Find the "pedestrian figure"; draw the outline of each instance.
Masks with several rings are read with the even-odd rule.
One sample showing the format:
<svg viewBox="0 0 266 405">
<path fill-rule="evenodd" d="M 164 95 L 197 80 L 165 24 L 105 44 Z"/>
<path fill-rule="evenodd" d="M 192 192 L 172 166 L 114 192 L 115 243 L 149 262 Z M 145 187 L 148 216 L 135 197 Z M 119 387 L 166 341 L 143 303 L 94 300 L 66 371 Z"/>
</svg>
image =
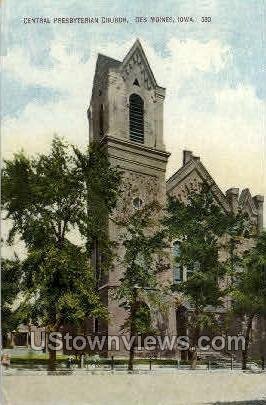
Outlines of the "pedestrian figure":
<svg viewBox="0 0 266 405">
<path fill-rule="evenodd" d="M 7 370 L 10 365 L 10 355 L 7 353 L 6 353 L 2 355 L 1 364 L 6 367 Z"/>
</svg>

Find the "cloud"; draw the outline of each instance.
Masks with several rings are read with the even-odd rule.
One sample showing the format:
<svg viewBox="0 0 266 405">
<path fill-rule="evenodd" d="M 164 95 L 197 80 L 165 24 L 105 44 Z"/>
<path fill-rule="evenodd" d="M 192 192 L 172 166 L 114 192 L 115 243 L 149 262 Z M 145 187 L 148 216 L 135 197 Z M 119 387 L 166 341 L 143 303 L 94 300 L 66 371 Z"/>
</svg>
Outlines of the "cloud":
<svg viewBox="0 0 266 405">
<path fill-rule="evenodd" d="M 265 111 L 265 103 L 258 99 L 255 94 L 254 89 L 249 86 L 240 86 L 235 89 L 227 88 L 221 89 L 213 89 L 214 103 L 211 112 L 204 108 L 196 109 L 190 105 L 186 98 L 179 102 L 178 111 L 168 104 L 164 113 L 174 118 L 166 122 L 166 137 L 169 150 L 173 150 L 168 170 L 172 172 L 181 160 L 182 148 L 190 149 L 200 156 L 218 184 L 224 190 L 230 187 L 235 186 L 242 188 L 249 187 L 253 193 L 266 193 L 264 173 L 265 169 L 265 147 L 263 121 L 263 111 Z M 179 112 L 174 115 L 175 110 Z"/>
<path fill-rule="evenodd" d="M 225 68 L 225 66 L 229 63 L 230 57 L 230 47 L 223 45 L 219 40 L 211 40 L 204 43 L 194 39 L 182 40 L 172 37 L 167 44 L 166 51 L 168 55 L 162 66 L 162 70 L 160 76 L 162 81 L 168 80 L 174 82 L 179 78 L 183 80 L 197 73 L 205 72 L 210 72 L 217 73 Z M 167 73 L 170 73 L 170 77 Z"/>
<path fill-rule="evenodd" d="M 84 61 L 84 55 L 74 49 L 70 51 L 61 38 L 56 38 L 51 44 L 49 52 L 49 59 L 46 64 L 40 66 L 34 65 L 25 49 L 13 48 L 4 59 L 3 67 L 4 73 L 25 86 L 41 86 L 57 96 L 42 105 L 35 94 L 21 113 L 3 120 L 2 131 L 2 152 L 4 157 L 10 157 L 13 153 L 22 148 L 30 154 L 47 150 L 53 135 L 55 133 L 80 146 L 85 146 L 88 141 L 88 134 L 87 111 L 89 104 L 96 61 L 98 52 L 109 54 L 119 58 L 125 55 L 132 43 L 126 43 L 121 48 L 120 44 L 104 43 L 90 52 L 90 56 Z"/>
<path fill-rule="evenodd" d="M 50 44 L 48 64 L 36 65 L 31 62 L 29 53 L 24 49 L 14 47 L 4 59 L 3 68 L 6 73 L 25 86 L 41 86 L 62 96 L 41 105 L 36 98 L 38 94 L 33 98 L 18 117 L 8 117 L 3 124 L 3 155 L 9 154 L 22 147 L 30 152 L 36 152 L 45 149 L 50 141 L 51 137 L 55 132 L 71 140 L 84 145 L 87 141 L 87 128 L 86 111 L 88 107 L 97 54 L 98 51 L 119 59 L 123 58 L 134 41 L 132 40 L 121 43 L 101 43 L 91 50 L 89 58 L 84 62 L 83 55 L 74 48 L 70 51 L 65 42 L 59 36 Z M 206 72 L 210 70 L 218 71 L 223 68 L 227 49 L 222 47 L 216 40 L 203 44 L 194 40 L 182 41 L 172 38 L 167 44 L 167 57 L 159 56 L 145 40 L 142 41 L 152 66 L 155 71 L 158 81 L 166 85 L 169 93 L 173 94 L 182 83 L 196 72 Z"/>
<path fill-rule="evenodd" d="M 202 160 L 223 190 L 232 186 L 250 187 L 252 192 L 266 194 L 264 173 L 265 169 L 263 114 L 265 114 L 265 102 L 259 99 L 250 83 L 237 83 L 233 88 L 230 81 L 231 73 L 238 68 L 233 65 L 232 50 L 227 44 L 215 39 L 203 42 L 195 39 L 179 40 L 172 36 L 166 43 L 164 51 L 160 53 L 144 38 L 140 38 L 158 83 L 167 88 L 164 118 L 164 136 L 167 149 L 172 151 L 168 169 L 168 176 L 180 167 L 182 150 L 188 148 L 201 156 Z M 136 38 L 125 41 L 99 42 L 89 53 L 84 42 L 84 50 L 70 46 L 65 38 L 58 34 L 50 44 L 47 61 L 39 65 L 33 64 L 26 49 L 12 48 L 4 59 L 4 71 L 26 86 L 41 86 L 52 92 L 56 91 L 57 97 L 41 104 L 33 97 L 19 115 L 5 118 L 2 128 L 3 157 L 10 157 L 12 153 L 22 148 L 29 154 L 47 150 L 54 132 L 82 147 L 88 143 L 88 127 L 86 113 L 89 103 L 97 53 L 97 51 L 122 60 Z"/>
</svg>

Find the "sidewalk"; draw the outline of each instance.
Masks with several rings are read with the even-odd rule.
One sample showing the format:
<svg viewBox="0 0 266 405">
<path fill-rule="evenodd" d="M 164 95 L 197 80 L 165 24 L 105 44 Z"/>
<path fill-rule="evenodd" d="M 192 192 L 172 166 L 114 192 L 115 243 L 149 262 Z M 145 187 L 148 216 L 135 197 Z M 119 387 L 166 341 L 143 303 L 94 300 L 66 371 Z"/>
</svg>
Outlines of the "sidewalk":
<svg viewBox="0 0 266 405">
<path fill-rule="evenodd" d="M 227 373 L 202 373 L 198 372 L 190 373 L 179 373 L 163 375 L 130 375 L 126 374 L 120 375 L 100 375 L 44 376 L 3 376 L 3 387 L 5 398 L 4 405 L 36 405 L 40 404 L 59 405 L 83 405 L 94 404 L 105 405 L 136 404 L 140 405 L 151 404 L 161 405 L 174 404 L 184 404 L 188 405 L 201 404 L 230 404 L 245 405 L 266 404 L 266 373 L 257 374 L 227 371 Z"/>
</svg>

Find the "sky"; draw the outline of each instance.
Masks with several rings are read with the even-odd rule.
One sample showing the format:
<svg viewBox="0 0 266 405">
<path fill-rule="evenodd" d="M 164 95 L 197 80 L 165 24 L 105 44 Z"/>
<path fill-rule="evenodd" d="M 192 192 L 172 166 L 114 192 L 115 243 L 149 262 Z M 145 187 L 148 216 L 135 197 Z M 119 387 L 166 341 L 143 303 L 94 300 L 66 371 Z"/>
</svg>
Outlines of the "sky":
<svg viewBox="0 0 266 405">
<path fill-rule="evenodd" d="M 22 2 L 14 0 L 3 0 L 1 4 L 2 32 L 1 54 L 2 60 L 1 96 L 2 106 L 1 110 L 2 154 L 4 158 L 11 158 L 13 153 L 23 148 L 26 153 L 31 154 L 47 151 L 55 133 L 84 148 L 88 142 L 88 128 L 87 115 L 97 54 L 103 53 L 121 61 L 136 39 L 140 39 L 158 84 L 167 88 L 164 113 L 164 137 L 167 150 L 171 152 L 167 173 L 168 177 L 181 166 L 183 149 L 189 149 L 199 156 L 223 192 L 230 187 L 249 188 L 253 194 L 266 194 L 265 163 L 266 61 L 265 43 L 266 12 L 264 0 L 186 0 L 157 2 L 149 0 L 124 1 L 96 0 L 29 0 Z M 23 24 L 23 17 L 68 17 L 73 16 L 128 16 L 129 24 Z M 135 16 L 188 16 L 197 17 L 197 23 L 170 24 L 134 23 Z M 200 23 L 201 16 L 211 16 L 212 23 Z"/>
</svg>

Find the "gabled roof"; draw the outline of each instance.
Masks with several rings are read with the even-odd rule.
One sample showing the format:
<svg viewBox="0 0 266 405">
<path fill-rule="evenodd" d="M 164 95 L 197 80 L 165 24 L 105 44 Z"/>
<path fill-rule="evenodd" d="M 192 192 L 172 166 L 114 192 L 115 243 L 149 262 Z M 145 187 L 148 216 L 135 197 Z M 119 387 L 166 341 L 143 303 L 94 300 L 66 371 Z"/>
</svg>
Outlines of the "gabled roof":
<svg viewBox="0 0 266 405">
<path fill-rule="evenodd" d="M 101 76 L 107 73 L 110 68 L 115 68 L 120 66 L 121 64 L 121 62 L 108 56 L 104 55 L 99 53 L 97 58 L 95 71 L 93 85 L 94 88 L 95 83 L 98 81 Z"/>
<path fill-rule="evenodd" d="M 147 84 L 148 88 L 156 88 L 163 97 L 166 89 L 158 85 L 155 78 L 148 61 L 139 39 L 137 39 L 126 55 L 122 62 L 118 60 L 102 54 L 98 54 L 93 84 L 93 89 L 95 84 L 101 80 L 101 78 L 107 74 L 110 68 L 119 69 L 124 79 L 126 78 L 127 74 L 129 74 L 133 64 L 137 63 L 141 68 L 141 72 L 144 76 L 144 80 Z"/>
<path fill-rule="evenodd" d="M 101 66 L 105 65 L 107 69 L 111 67 L 116 67 L 120 66 L 122 62 L 118 60 L 114 59 L 110 57 L 99 53 L 98 56 L 96 64 L 96 70 L 97 68 L 97 64 L 101 65 Z"/>
<path fill-rule="evenodd" d="M 144 66 L 153 87 L 161 87 L 159 86 L 158 86 L 155 78 L 148 61 L 142 46 L 139 40 L 140 39 L 137 39 L 123 60 L 121 68 L 126 69 L 131 60 L 138 57 L 138 61 L 141 61 Z"/>
<path fill-rule="evenodd" d="M 191 159 L 186 163 L 170 177 L 167 181 L 166 185 L 167 193 L 171 193 L 176 187 L 185 180 L 187 176 L 189 176 L 192 172 L 196 172 L 199 177 L 208 184 L 212 187 L 212 191 L 215 198 L 219 204 L 223 207 L 225 211 L 230 211 L 230 205 L 226 197 L 209 173 L 198 157 L 191 156 Z"/>
</svg>

